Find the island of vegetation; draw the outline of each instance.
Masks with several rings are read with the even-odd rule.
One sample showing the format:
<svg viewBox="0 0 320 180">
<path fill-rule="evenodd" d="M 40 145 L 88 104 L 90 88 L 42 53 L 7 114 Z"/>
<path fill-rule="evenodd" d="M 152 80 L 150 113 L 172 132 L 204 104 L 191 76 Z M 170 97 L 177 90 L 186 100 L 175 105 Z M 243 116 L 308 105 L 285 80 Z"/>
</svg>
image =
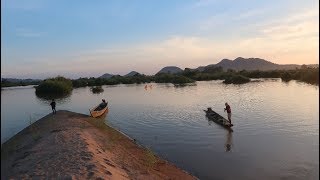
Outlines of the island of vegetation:
<svg viewBox="0 0 320 180">
<path fill-rule="evenodd" d="M 50 114 L 46 116 L 27 127 L 4 143 L 1 148 L 1 179 L 186 179 L 198 179 L 167 161 L 162 159 L 150 150 L 139 145 L 133 140 L 122 133 L 105 124 L 103 118 L 93 118 L 89 116 L 68 111 L 59 110 L 55 115 Z"/>
<path fill-rule="evenodd" d="M 104 89 L 100 86 L 93 86 L 95 87 L 91 87 L 91 91 L 94 93 L 100 93 L 104 91 Z"/>
<path fill-rule="evenodd" d="M 233 75 L 226 77 L 224 81 L 223 82 L 223 83 L 228 84 L 243 84 L 249 82 L 250 82 L 250 78 L 246 77 L 242 75 Z"/>
<path fill-rule="evenodd" d="M 61 76 L 57 76 L 59 77 L 51 78 L 47 79 L 43 81 L 37 86 L 36 87 L 36 94 L 40 95 L 45 94 L 52 94 L 61 95 L 70 94 L 73 88 L 72 82 L 71 80 Z"/>
</svg>

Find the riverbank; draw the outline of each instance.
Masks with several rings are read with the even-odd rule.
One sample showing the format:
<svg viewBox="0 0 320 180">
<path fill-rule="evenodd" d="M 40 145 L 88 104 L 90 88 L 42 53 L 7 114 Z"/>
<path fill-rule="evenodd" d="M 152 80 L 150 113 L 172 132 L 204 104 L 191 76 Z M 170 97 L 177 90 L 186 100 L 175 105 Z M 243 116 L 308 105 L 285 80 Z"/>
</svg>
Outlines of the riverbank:
<svg viewBox="0 0 320 180">
<path fill-rule="evenodd" d="M 67 111 L 57 111 L 57 114 L 49 114 L 26 128 L 13 137 L 2 145 L 1 152 L 1 179 L 43 178 L 76 179 L 178 179 L 196 179 L 195 177 L 180 169 L 168 162 L 156 156 L 149 150 L 141 147 L 124 135 L 112 128 L 104 124 L 103 120 L 91 118 L 90 116 Z"/>
</svg>

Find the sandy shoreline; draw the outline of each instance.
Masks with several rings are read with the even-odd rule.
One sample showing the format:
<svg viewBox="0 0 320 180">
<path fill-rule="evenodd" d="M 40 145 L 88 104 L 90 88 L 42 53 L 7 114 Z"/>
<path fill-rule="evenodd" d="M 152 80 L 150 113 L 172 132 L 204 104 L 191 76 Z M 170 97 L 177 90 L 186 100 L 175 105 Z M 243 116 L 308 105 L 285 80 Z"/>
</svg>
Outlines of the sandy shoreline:
<svg viewBox="0 0 320 180">
<path fill-rule="evenodd" d="M 3 144 L 1 150 L 1 179 L 87 179 L 197 179 L 193 176 L 162 159 L 154 155 L 150 150 L 140 147 L 127 137 L 114 129 L 105 125 L 103 121 L 89 117 L 89 116 L 68 111 L 57 111 L 56 115 L 49 114 L 23 130 Z"/>
</svg>

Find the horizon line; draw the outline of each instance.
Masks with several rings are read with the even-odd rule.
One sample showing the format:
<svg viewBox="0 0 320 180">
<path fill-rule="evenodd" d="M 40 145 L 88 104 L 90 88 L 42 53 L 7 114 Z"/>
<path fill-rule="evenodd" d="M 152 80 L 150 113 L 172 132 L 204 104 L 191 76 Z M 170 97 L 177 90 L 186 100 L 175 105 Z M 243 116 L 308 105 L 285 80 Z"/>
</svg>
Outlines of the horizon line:
<svg viewBox="0 0 320 180">
<path fill-rule="evenodd" d="M 156 75 L 162 69 L 166 67 L 177 67 L 183 70 L 186 68 L 189 68 L 189 67 L 182 68 L 178 66 L 173 65 L 169 65 L 161 68 L 158 72 L 153 74 L 149 74 L 141 73 L 135 70 L 132 70 L 127 73 L 123 75 L 117 74 L 119 73 L 111 74 L 106 72 L 99 76 L 99 77 L 91 76 L 84 77 L 80 76 L 76 78 L 72 78 L 70 77 L 69 79 L 89 78 L 93 77 L 94 78 L 98 78 L 101 76 L 105 74 L 109 74 L 114 76 L 121 75 L 119 76 L 124 76 L 134 71 L 140 74 L 150 76 Z M 43 80 L 48 78 L 48 77 L 44 78 L 20 78 L 14 77 L 10 75 L 7 77 L 3 77 L 6 75 L 1 74 L 1 80 L 4 79 L 20 79 L 27 80 L 25 79 L 37 80 Z M 274 63 L 270 61 L 260 58 L 255 58 L 251 57 L 251 58 L 243 58 L 245 59 L 261 59 L 270 62 L 274 64 L 281 65 L 300 65 L 298 66 L 305 65 L 319 65 L 319 63 L 309 64 L 280 64 Z M 216 65 L 214 64 L 209 64 L 207 65 L 201 65 L 194 68 L 190 68 L 191 69 L 195 69 L 201 67 L 205 67 L 211 65 Z M 53 77 L 62 76 L 67 78 L 69 77 L 59 74 L 57 75 L 53 75 L 49 77 L 49 78 Z M 229 59 L 225 58 L 216 63 L 217 64 L 223 60 L 225 59 L 227 60 L 231 60 Z M 244 57 L 238 57 L 233 60 L 230 61 L 233 61 L 238 58 L 242 58 Z"/>
</svg>

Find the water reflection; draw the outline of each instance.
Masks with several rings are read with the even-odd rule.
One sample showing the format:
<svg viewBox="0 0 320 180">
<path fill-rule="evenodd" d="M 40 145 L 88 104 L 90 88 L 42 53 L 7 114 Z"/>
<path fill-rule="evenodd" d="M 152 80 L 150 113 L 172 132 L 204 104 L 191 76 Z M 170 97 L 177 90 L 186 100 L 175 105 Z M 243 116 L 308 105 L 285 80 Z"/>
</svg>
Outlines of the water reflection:
<svg viewBox="0 0 320 180">
<path fill-rule="evenodd" d="M 226 137 L 226 143 L 225 144 L 226 152 L 230 152 L 233 145 L 232 139 L 232 135 L 233 131 L 231 130 L 227 130 L 229 131 L 225 131 L 227 132 Z"/>
<path fill-rule="evenodd" d="M 36 93 L 37 100 L 41 102 L 43 104 L 50 104 L 53 98 L 56 102 L 57 103 L 61 104 L 67 102 L 69 102 L 70 101 L 71 93 L 69 94 L 60 95 L 52 94 L 38 94 Z"/>
<path fill-rule="evenodd" d="M 186 83 L 184 84 L 174 84 L 175 89 L 176 88 L 180 88 L 192 86 L 196 86 L 198 84 L 194 83 Z"/>
<path fill-rule="evenodd" d="M 233 130 L 230 128 L 227 129 L 226 127 L 226 141 L 224 145 L 225 149 L 226 152 L 230 152 L 232 148 L 233 144 L 232 137 Z M 212 125 L 213 121 L 207 118 L 208 122 L 209 127 L 210 126 Z"/>
<path fill-rule="evenodd" d="M 145 90 L 149 90 L 147 89 L 152 90 L 153 86 L 150 84 L 151 85 L 146 84 L 144 87 Z"/>
<path fill-rule="evenodd" d="M 250 83 L 239 86 L 231 85 L 225 85 L 220 81 L 197 82 L 197 86 L 178 88 L 174 88 L 172 84 L 153 84 L 152 91 L 144 91 L 145 84 L 136 86 L 112 85 L 102 86 L 106 90 L 100 95 L 93 95 L 88 87 L 74 89 L 70 98 L 58 99 L 64 103 L 57 102 L 57 110 L 63 109 L 84 114 L 90 114 L 89 110 L 104 98 L 112 104 L 112 108 L 106 116 L 102 116 L 102 122 L 118 129 L 136 139 L 141 144 L 151 147 L 154 151 L 180 167 L 195 174 L 201 179 L 279 179 L 283 178 L 310 179 L 318 179 L 319 175 L 319 122 L 319 86 L 314 86 L 294 81 L 286 84 L 279 79 L 277 81 L 269 80 L 259 83 Z M 49 102 L 45 105 L 40 102 L 47 102 L 35 95 L 35 88 L 25 89 L 19 88 L 1 91 L 1 143 L 5 141 L 24 128 L 29 125 L 29 114 L 33 115 L 31 120 L 37 120 L 51 112 Z M 225 117 L 222 106 L 226 102 L 230 102 L 234 107 L 233 111 L 236 124 L 233 128 L 236 132 L 233 140 L 233 133 L 213 121 L 207 121 L 211 126 L 206 123 L 205 115 L 202 109 L 209 106 L 216 107 L 216 112 Z M 293 168 L 302 167 L 304 173 Z M 312 178 L 306 178 L 307 172 Z"/>
</svg>

